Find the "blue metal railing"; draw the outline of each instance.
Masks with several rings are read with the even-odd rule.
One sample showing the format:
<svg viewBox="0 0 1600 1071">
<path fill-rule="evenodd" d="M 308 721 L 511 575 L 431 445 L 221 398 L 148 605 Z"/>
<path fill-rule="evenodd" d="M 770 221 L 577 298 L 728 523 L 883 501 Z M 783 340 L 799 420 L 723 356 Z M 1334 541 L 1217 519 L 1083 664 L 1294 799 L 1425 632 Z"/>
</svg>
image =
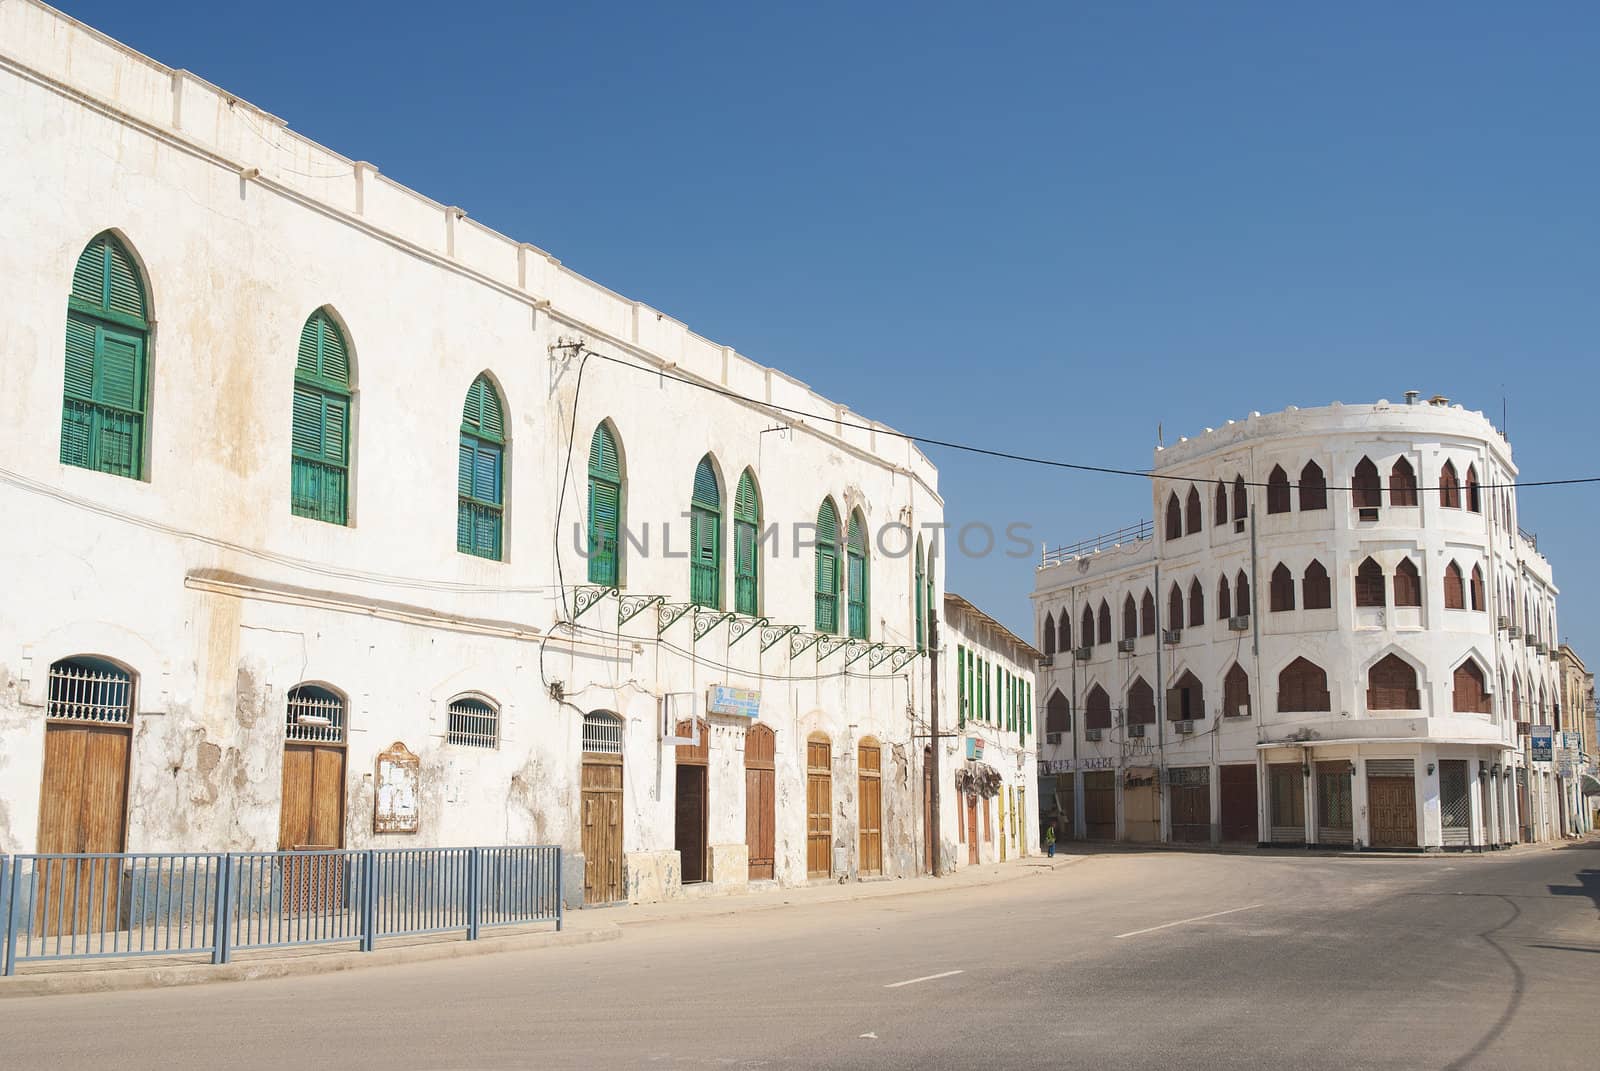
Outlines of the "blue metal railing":
<svg viewBox="0 0 1600 1071">
<path fill-rule="evenodd" d="M 119 853 L 0 855 L 0 973 L 11 976 L 20 962 L 135 956 L 205 954 L 215 963 L 227 963 L 237 951 L 345 943 L 369 952 L 379 938 L 457 932 L 476 940 L 482 927 L 551 922 L 562 928 L 561 850 L 555 846 L 216 853 Z"/>
</svg>

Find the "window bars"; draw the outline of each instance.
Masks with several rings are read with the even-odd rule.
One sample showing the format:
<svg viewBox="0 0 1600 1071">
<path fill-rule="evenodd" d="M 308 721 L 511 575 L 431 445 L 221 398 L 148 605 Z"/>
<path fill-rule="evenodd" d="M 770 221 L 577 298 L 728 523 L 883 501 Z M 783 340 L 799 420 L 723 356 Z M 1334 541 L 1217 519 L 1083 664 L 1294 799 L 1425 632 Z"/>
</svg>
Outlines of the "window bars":
<svg viewBox="0 0 1600 1071">
<path fill-rule="evenodd" d="M 54 664 L 50 667 L 47 716 L 52 719 L 113 725 L 130 725 L 132 712 L 132 680 L 128 674 L 106 663 L 84 660 L 65 660 Z"/>
<path fill-rule="evenodd" d="M 462 698 L 451 703 L 448 710 L 447 743 L 466 746 L 493 749 L 498 746 L 498 731 L 499 713 L 496 708 L 481 700 L 473 698 Z"/>
<path fill-rule="evenodd" d="M 343 699 L 328 691 L 310 686 L 300 686 L 290 690 L 288 695 L 286 725 L 286 739 L 292 741 L 339 744 L 344 743 L 345 707 Z"/>
<path fill-rule="evenodd" d="M 622 755 L 622 721 L 612 716 L 601 713 L 587 714 L 584 719 L 582 745 L 584 752 Z"/>
</svg>

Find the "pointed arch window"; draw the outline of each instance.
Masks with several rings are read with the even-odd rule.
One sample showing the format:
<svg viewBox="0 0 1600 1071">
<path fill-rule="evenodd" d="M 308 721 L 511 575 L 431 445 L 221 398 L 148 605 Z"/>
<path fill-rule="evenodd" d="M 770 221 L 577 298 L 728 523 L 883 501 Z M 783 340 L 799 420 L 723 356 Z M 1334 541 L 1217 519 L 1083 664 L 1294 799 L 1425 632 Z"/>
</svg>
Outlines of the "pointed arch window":
<svg viewBox="0 0 1600 1071">
<path fill-rule="evenodd" d="M 1053 615 L 1047 611 L 1041 630 L 1042 646 L 1042 653 L 1048 657 L 1055 655 L 1057 648 L 1057 642 L 1056 625 Z"/>
<path fill-rule="evenodd" d="M 1387 591 L 1386 578 L 1382 568 L 1373 558 L 1368 557 L 1361 564 L 1357 571 L 1355 592 L 1357 607 L 1382 607 L 1387 605 Z"/>
<path fill-rule="evenodd" d="M 839 524 L 837 511 L 831 499 L 824 499 L 818 511 L 814 577 L 814 626 L 818 632 L 832 634 L 839 632 L 838 610 L 841 581 L 839 566 Z"/>
<path fill-rule="evenodd" d="M 1232 514 L 1235 521 L 1244 520 L 1248 514 L 1248 505 L 1246 484 L 1242 474 L 1236 474 L 1233 486 L 1233 495 Z"/>
<path fill-rule="evenodd" d="M 1102 599 L 1100 603 L 1097 618 L 1098 623 L 1097 644 L 1108 644 L 1112 641 L 1111 611 L 1106 600 Z"/>
<path fill-rule="evenodd" d="M 1446 609 L 1465 609 L 1466 605 L 1464 576 L 1458 564 L 1452 560 L 1446 565 L 1443 583 L 1444 605 Z"/>
<path fill-rule="evenodd" d="M 1141 602 L 1141 625 L 1140 632 L 1142 636 L 1154 636 L 1156 632 L 1156 618 L 1155 601 L 1151 590 L 1146 587 Z"/>
<path fill-rule="evenodd" d="M 1122 613 L 1122 638 L 1126 640 L 1132 640 L 1136 638 L 1138 631 L 1137 608 L 1133 595 L 1130 593 L 1125 596 Z"/>
<path fill-rule="evenodd" d="M 1220 478 L 1216 485 L 1214 496 L 1214 526 L 1225 526 L 1229 520 L 1229 510 L 1227 485 Z"/>
<path fill-rule="evenodd" d="M 1420 710 L 1420 696 L 1415 668 L 1396 655 L 1390 654 L 1377 662 L 1368 672 L 1369 684 L 1367 695 L 1367 708 L 1373 710 Z"/>
<path fill-rule="evenodd" d="M 1295 594 L 1293 577 L 1287 566 L 1280 562 L 1274 569 L 1270 579 L 1269 602 L 1271 612 L 1283 612 L 1295 610 Z"/>
<path fill-rule="evenodd" d="M 1321 667 L 1303 657 L 1297 657 L 1279 674 L 1278 711 L 1283 712 L 1330 712 L 1331 700 L 1326 673 Z"/>
<path fill-rule="evenodd" d="M 1289 513 L 1291 509 L 1291 490 L 1287 474 L 1281 465 L 1275 465 L 1269 474 L 1267 492 L 1267 514 Z"/>
<path fill-rule="evenodd" d="M 915 550 L 914 574 L 915 622 L 915 639 L 918 650 L 925 649 L 926 625 L 924 557 L 922 540 L 919 535 Z M 1053 653 L 1053 642 L 1050 650 L 1044 653 Z M 1053 630 L 1052 624 L 1049 629 Z"/>
<path fill-rule="evenodd" d="M 1063 652 L 1069 652 L 1073 650 L 1072 633 L 1070 615 L 1064 606 L 1058 620 L 1059 640 L 1058 649 Z"/>
<path fill-rule="evenodd" d="M 1154 724 L 1156 720 L 1153 688 L 1141 677 L 1136 678 L 1128 689 L 1125 720 L 1127 725 L 1147 725 Z"/>
<path fill-rule="evenodd" d="M 734 508 L 735 580 L 735 610 L 740 613 L 755 616 L 759 614 L 759 533 L 761 520 L 760 499 L 752 470 L 746 469 L 741 476 L 736 491 Z"/>
<path fill-rule="evenodd" d="M 1192 671 L 1185 670 L 1168 691 L 1166 697 L 1166 715 L 1168 721 L 1198 720 L 1205 717 L 1204 689 L 1202 684 Z"/>
<path fill-rule="evenodd" d="M 1112 717 L 1109 694 L 1100 684 L 1094 684 L 1088 691 L 1085 701 L 1085 728 L 1105 730 L 1112 728 Z"/>
<path fill-rule="evenodd" d="M 1219 576 L 1217 596 L 1217 620 L 1228 620 L 1232 615 L 1232 596 L 1230 584 L 1226 574 Z"/>
<path fill-rule="evenodd" d="M 1416 474 L 1410 462 L 1403 456 L 1396 460 L 1391 469 L 1389 483 L 1390 505 L 1398 507 L 1415 507 L 1418 503 Z"/>
<path fill-rule="evenodd" d="M 1080 622 L 1080 638 L 1084 648 L 1093 646 L 1095 642 L 1095 622 L 1094 613 L 1091 607 L 1086 605 L 1083 610 Z"/>
<path fill-rule="evenodd" d="M 1313 559 L 1306 569 L 1303 579 L 1303 605 L 1306 610 L 1331 609 L 1331 583 L 1326 568 L 1317 560 Z"/>
<path fill-rule="evenodd" d="M 109 231 L 96 237 L 84 248 L 75 266 L 68 302 L 59 458 L 62 463 L 135 479 L 143 478 L 149 328 L 146 289 L 133 256 Z"/>
<path fill-rule="evenodd" d="M 1440 497 L 1440 504 L 1442 508 L 1461 508 L 1461 497 L 1457 472 L 1452 462 L 1446 459 L 1441 468 L 1439 493 Z"/>
<path fill-rule="evenodd" d="M 851 638 L 865 639 L 869 636 L 870 596 L 869 558 L 865 522 L 859 510 L 854 510 L 851 515 L 847 537 L 848 633 Z"/>
<path fill-rule="evenodd" d="M 1482 503 L 1478 478 L 1474 464 L 1469 464 L 1465 476 L 1464 484 L 1466 508 L 1472 513 L 1482 513 Z"/>
<path fill-rule="evenodd" d="M 1378 509 L 1381 505 L 1381 487 L 1378 471 L 1375 464 L 1367 457 L 1363 457 L 1355 467 L 1352 479 L 1352 496 L 1354 506 L 1358 509 Z"/>
<path fill-rule="evenodd" d="M 1204 594 L 1203 587 L 1197 576 L 1191 582 L 1189 593 L 1189 611 L 1188 624 L 1192 627 L 1200 627 L 1205 623 Z"/>
<path fill-rule="evenodd" d="M 1047 701 L 1046 710 L 1046 733 L 1051 734 L 1071 733 L 1071 710 L 1070 701 L 1058 690 L 1054 690 Z"/>
<path fill-rule="evenodd" d="M 1483 670 L 1474 660 L 1470 658 L 1454 670 L 1452 705 L 1454 711 L 1472 713 L 1491 714 L 1492 704 Z"/>
<path fill-rule="evenodd" d="M 1486 606 L 1484 578 L 1480 567 L 1474 564 L 1470 577 L 1470 591 L 1471 609 L 1475 611 L 1484 611 Z"/>
<path fill-rule="evenodd" d="M 1248 574 L 1244 570 L 1240 570 L 1236 576 L 1234 592 L 1235 596 L 1235 608 L 1238 616 L 1249 616 L 1253 611 L 1253 604 Z"/>
<path fill-rule="evenodd" d="M 1420 577 L 1418 567 L 1410 558 L 1404 558 L 1397 566 L 1394 578 L 1394 604 L 1398 607 L 1418 607 L 1422 606 Z"/>
<path fill-rule="evenodd" d="M 503 557 L 503 482 L 505 443 L 503 409 L 498 392 L 486 375 L 479 375 L 467 391 L 458 441 L 458 508 L 457 547 L 460 552 L 498 561 Z"/>
<path fill-rule="evenodd" d="M 1201 498 L 1196 487 L 1191 485 L 1186 501 L 1185 518 L 1186 522 L 1185 534 L 1195 534 L 1201 531 L 1202 521 L 1202 509 Z"/>
<path fill-rule="evenodd" d="M 1324 472 L 1314 460 L 1307 462 L 1301 471 L 1299 485 L 1299 507 L 1302 512 L 1321 510 L 1325 510 L 1327 505 L 1327 492 Z"/>
<path fill-rule="evenodd" d="M 1250 714 L 1250 694 L 1248 673 L 1235 661 L 1224 677 L 1224 692 L 1222 716 L 1244 717 Z"/>
<path fill-rule="evenodd" d="M 292 441 L 291 504 L 293 514 L 339 525 L 348 523 L 349 428 L 351 407 L 350 371 L 347 342 L 327 310 L 318 310 L 307 319 L 301 332 L 294 382 Z"/>
<path fill-rule="evenodd" d="M 1184 607 L 1182 590 L 1175 581 L 1169 591 L 1169 602 L 1167 620 L 1167 627 L 1174 630 L 1182 628 L 1184 623 Z"/>
<path fill-rule="evenodd" d="M 607 423 L 601 422 L 593 433 L 589 458 L 588 491 L 587 575 L 589 583 L 607 586 L 620 586 L 620 530 L 625 503 L 619 451 L 615 436 Z"/>
<path fill-rule="evenodd" d="M 707 454 L 699 461 L 694 474 L 690 506 L 690 603 L 699 607 L 721 609 L 722 523 L 721 487 L 711 455 Z"/>
<path fill-rule="evenodd" d="M 1182 511 L 1177 494 L 1173 492 L 1169 496 L 1166 509 L 1165 530 L 1165 538 L 1169 540 L 1175 540 L 1182 537 Z"/>
</svg>

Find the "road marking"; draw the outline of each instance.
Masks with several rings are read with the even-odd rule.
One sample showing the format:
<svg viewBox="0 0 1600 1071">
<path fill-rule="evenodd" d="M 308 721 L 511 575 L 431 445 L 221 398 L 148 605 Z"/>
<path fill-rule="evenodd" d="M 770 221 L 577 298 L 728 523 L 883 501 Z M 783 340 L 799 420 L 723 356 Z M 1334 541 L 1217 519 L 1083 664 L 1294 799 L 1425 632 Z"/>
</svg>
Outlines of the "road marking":
<svg viewBox="0 0 1600 1071">
<path fill-rule="evenodd" d="M 1194 922 L 1202 921 L 1265 906 L 1261 903 L 1257 903 L 1204 915 L 1177 920 L 1159 925 L 1115 935 L 1112 939 L 1120 939 L 1140 935 Z"/>
<path fill-rule="evenodd" d="M 885 985 L 884 988 L 897 988 L 927 981 L 940 979 L 964 973 L 964 970 L 952 970 L 944 972 L 911 979 Z"/>
</svg>

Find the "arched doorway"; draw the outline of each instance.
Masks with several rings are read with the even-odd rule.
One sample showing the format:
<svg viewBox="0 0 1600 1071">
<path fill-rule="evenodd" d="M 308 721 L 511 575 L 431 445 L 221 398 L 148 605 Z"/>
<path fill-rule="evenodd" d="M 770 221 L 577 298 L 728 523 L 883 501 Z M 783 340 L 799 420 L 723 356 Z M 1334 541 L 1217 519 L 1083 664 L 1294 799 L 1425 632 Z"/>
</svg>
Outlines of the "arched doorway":
<svg viewBox="0 0 1600 1071">
<path fill-rule="evenodd" d="M 692 738 L 695 742 L 676 745 L 675 846 L 680 854 L 680 874 L 683 885 L 707 881 L 708 814 L 709 725 L 705 720 L 680 721 L 675 728 L 675 735 L 683 739 Z"/>
<path fill-rule="evenodd" d="M 586 904 L 614 903 L 624 898 L 622 871 L 623 855 L 623 722 L 615 715 L 606 711 L 594 711 L 584 716 L 582 747 L 581 845 L 585 860 L 584 895 Z"/>
<path fill-rule="evenodd" d="M 53 663 L 49 672 L 38 849 L 39 853 L 116 853 L 124 851 L 134 685 L 130 673 L 104 659 L 80 656 Z M 106 929 L 119 904 L 119 883 L 91 865 L 59 860 L 42 864 L 34 931 L 43 936 Z"/>
<path fill-rule="evenodd" d="M 858 747 L 858 811 L 859 833 L 859 871 L 861 875 L 874 876 L 883 874 L 882 813 L 882 749 L 874 738 L 863 738 Z"/>
<path fill-rule="evenodd" d="M 824 734 L 814 733 L 807 740 L 807 873 L 809 878 L 826 878 L 831 876 L 831 743 Z"/>
<path fill-rule="evenodd" d="M 330 852 L 344 847 L 346 704 L 342 696 L 324 685 L 302 684 L 290 689 L 287 697 L 279 844 L 280 851 Z M 344 865 L 339 855 L 314 855 L 284 862 L 283 879 L 286 899 L 295 910 L 323 911 L 333 909 L 342 899 Z"/>
<path fill-rule="evenodd" d="M 775 876 L 775 732 L 767 726 L 758 723 L 750 726 L 746 733 L 745 742 L 747 854 L 750 880 L 772 880 Z"/>
</svg>

